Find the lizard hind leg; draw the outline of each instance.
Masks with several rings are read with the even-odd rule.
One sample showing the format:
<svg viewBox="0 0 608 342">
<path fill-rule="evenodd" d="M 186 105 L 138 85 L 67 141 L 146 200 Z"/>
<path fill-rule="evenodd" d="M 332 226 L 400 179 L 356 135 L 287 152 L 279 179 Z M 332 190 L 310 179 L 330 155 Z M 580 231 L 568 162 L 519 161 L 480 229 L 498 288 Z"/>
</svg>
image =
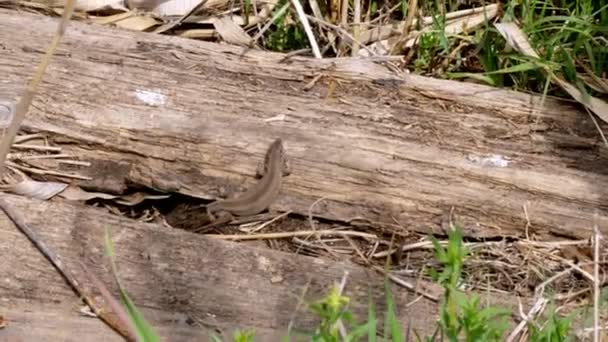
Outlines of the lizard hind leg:
<svg viewBox="0 0 608 342">
<path fill-rule="evenodd" d="M 207 224 L 193 230 L 193 232 L 198 233 L 204 233 L 217 226 L 228 223 L 234 219 L 233 215 L 228 212 L 224 211 L 219 212 L 219 213 L 217 218 L 212 215 L 210 211 L 208 211 L 209 218 L 211 222 Z"/>
</svg>

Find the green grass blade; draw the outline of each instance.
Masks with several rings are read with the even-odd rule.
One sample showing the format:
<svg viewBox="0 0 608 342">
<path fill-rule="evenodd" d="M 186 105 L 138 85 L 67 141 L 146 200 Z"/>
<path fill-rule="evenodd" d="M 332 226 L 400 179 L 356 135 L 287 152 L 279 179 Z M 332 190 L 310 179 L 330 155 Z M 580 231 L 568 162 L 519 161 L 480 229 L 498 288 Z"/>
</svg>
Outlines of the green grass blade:
<svg viewBox="0 0 608 342">
<path fill-rule="evenodd" d="M 105 232 L 105 244 L 106 252 L 109 257 L 113 275 L 118 286 L 122 302 L 126 309 L 128 316 L 135 328 L 135 332 L 139 342 L 156 342 L 160 340 L 149 323 L 145 319 L 128 296 L 126 291 L 121 284 L 118 277 L 116 264 L 115 263 L 114 256 L 115 256 L 113 243 L 111 237 L 110 229 L 108 227 Z"/>
<path fill-rule="evenodd" d="M 390 289 L 390 285 L 388 281 L 385 281 L 385 299 L 387 307 L 386 320 L 385 325 L 385 336 L 390 336 L 394 342 L 403 342 L 404 335 L 400 326 L 400 323 L 396 316 L 395 309 L 395 303 L 393 299 L 391 290 Z M 390 330 L 390 335 L 386 334 Z"/>
<path fill-rule="evenodd" d="M 376 340 L 377 328 L 377 321 L 374 302 L 373 301 L 373 297 L 370 289 L 369 297 L 368 316 L 369 331 L 368 332 L 368 342 L 375 342 Z"/>
</svg>

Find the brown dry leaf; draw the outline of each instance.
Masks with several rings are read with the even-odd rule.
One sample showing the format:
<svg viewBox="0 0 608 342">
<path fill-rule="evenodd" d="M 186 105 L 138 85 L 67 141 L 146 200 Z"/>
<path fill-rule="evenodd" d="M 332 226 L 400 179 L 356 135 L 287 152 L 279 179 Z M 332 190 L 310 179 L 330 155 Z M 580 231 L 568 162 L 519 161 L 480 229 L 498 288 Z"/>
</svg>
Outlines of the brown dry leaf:
<svg viewBox="0 0 608 342">
<path fill-rule="evenodd" d="M 508 23 L 495 23 L 495 27 L 501 34 L 505 39 L 509 45 L 517 50 L 521 53 L 527 56 L 535 58 L 540 58 L 536 52 L 532 47 L 529 42 L 525 33 L 520 29 L 518 25 L 512 22 Z"/>
<path fill-rule="evenodd" d="M 61 197 L 70 201 L 85 201 L 97 198 L 104 199 L 114 199 L 118 197 L 118 196 L 97 192 L 88 192 L 84 190 L 77 186 L 70 185 L 64 189 L 59 195 Z"/>
<path fill-rule="evenodd" d="M 189 30 L 176 30 L 175 33 L 177 36 L 196 39 L 212 39 L 217 37 L 217 33 L 215 29 L 191 29 Z"/>
<path fill-rule="evenodd" d="M 576 100 L 592 111 L 605 122 L 608 123 L 608 104 L 600 99 L 594 97 L 583 93 L 576 87 L 569 83 L 558 75 L 555 75 L 551 70 L 545 69 L 549 76 L 553 79 L 567 92 Z M 524 32 L 514 23 L 496 23 L 495 25 L 497 29 L 503 36 L 507 40 L 508 44 L 524 55 L 535 58 L 540 58 L 536 52 L 531 46 Z"/>
<path fill-rule="evenodd" d="M 138 13 L 134 11 L 127 11 L 129 12 L 119 13 L 107 16 L 92 18 L 92 21 L 98 24 L 105 25 L 113 24 L 123 28 L 135 31 L 144 31 L 150 28 L 161 24 L 162 22 L 156 18 L 152 17 L 152 14 L 144 14 Z"/>
<path fill-rule="evenodd" d="M 147 15 L 136 15 L 138 16 L 133 16 L 116 22 L 115 24 L 119 27 L 135 31 L 144 31 L 152 27 L 160 25 L 162 22 L 154 18 Z"/>
<path fill-rule="evenodd" d="M 582 75 L 578 77 L 583 80 L 588 87 L 599 93 L 608 94 L 608 80 L 603 79 L 599 78 L 595 75 L 591 76 L 592 75 Z"/>
<path fill-rule="evenodd" d="M 230 17 L 226 16 L 214 19 L 213 23 L 217 31 L 217 32 L 224 41 L 231 44 L 243 46 L 248 46 L 251 41 L 251 37 L 238 25 L 234 23 Z"/>
<path fill-rule="evenodd" d="M 589 95 L 584 94 L 577 88 L 558 76 L 554 76 L 554 78 L 561 87 L 573 97 L 577 101 L 585 106 L 590 110 L 594 112 L 597 116 L 605 122 L 608 123 L 608 103 L 597 98 Z"/>
<path fill-rule="evenodd" d="M 594 74 L 592 70 L 584 63 L 580 63 L 586 73 L 579 75 L 579 78 L 583 80 L 587 86 L 600 93 L 608 94 L 608 79 L 600 77 Z"/>
<path fill-rule="evenodd" d="M 5 191 L 20 195 L 42 200 L 48 200 L 64 190 L 68 185 L 68 184 L 56 182 L 41 182 L 33 180 L 21 171 L 9 166 L 4 174 L 0 186 L 0 191 Z"/>
<path fill-rule="evenodd" d="M 41 200 L 47 200 L 62 192 L 68 185 L 68 184 L 56 182 L 41 182 L 30 179 L 26 177 L 20 182 L 13 184 L 8 190 L 16 194 Z"/>
</svg>

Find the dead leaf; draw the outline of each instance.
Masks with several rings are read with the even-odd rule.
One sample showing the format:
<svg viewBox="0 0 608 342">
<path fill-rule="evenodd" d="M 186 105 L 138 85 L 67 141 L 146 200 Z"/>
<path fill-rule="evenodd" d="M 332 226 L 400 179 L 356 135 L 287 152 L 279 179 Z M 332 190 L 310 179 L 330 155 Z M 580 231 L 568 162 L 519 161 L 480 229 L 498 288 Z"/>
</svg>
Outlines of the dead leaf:
<svg viewBox="0 0 608 342">
<path fill-rule="evenodd" d="M 137 16 L 130 17 L 120 21 L 116 22 L 116 26 L 127 29 L 135 31 L 145 31 L 162 23 L 156 19 L 146 15 L 139 15 Z"/>
<path fill-rule="evenodd" d="M 70 185 L 64 189 L 59 195 L 61 197 L 70 201 L 85 201 L 97 198 L 104 199 L 108 200 L 117 198 L 118 196 L 97 192 L 88 192 L 75 185 Z"/>
<path fill-rule="evenodd" d="M 41 182 L 30 179 L 24 179 L 24 180 L 13 185 L 10 191 L 16 194 L 42 200 L 47 200 L 62 192 L 68 185 L 68 184 L 56 182 Z"/>
<path fill-rule="evenodd" d="M 216 18 L 213 22 L 215 28 L 224 41 L 231 44 L 242 46 L 248 46 L 251 41 L 251 37 L 238 25 L 234 23 L 230 17 L 225 16 L 220 18 Z"/>
<path fill-rule="evenodd" d="M 501 34 L 505 39 L 510 46 L 514 48 L 519 52 L 527 56 L 535 58 L 539 58 L 539 56 L 529 43 L 527 36 L 519 27 L 519 26 L 512 22 L 508 23 L 495 23 L 495 27 Z"/>
</svg>

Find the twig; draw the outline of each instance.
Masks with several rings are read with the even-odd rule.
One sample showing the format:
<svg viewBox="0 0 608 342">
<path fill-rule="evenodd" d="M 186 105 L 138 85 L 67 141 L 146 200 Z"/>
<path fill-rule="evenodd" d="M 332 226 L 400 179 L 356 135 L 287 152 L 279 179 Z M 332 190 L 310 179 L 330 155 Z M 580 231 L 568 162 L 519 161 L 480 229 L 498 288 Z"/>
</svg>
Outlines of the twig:
<svg viewBox="0 0 608 342">
<path fill-rule="evenodd" d="M 359 49 L 359 45 L 357 42 L 359 41 L 361 22 L 361 0 L 354 0 L 353 19 L 353 36 L 355 40 L 351 48 L 351 56 L 355 57 L 358 53 Z M 344 2 L 348 3 L 347 1 Z"/>
<path fill-rule="evenodd" d="M 122 335 L 126 338 L 128 338 L 123 328 L 117 325 L 115 320 L 108 314 L 107 310 L 100 309 L 93 296 L 88 296 L 84 288 L 81 284 L 83 283 L 76 275 L 66 268 L 60 257 L 53 252 L 38 236 L 27 223 L 22 215 L 6 202 L 5 198 L 0 198 L 0 208 L 23 234 L 27 237 L 38 250 L 52 265 L 65 280 L 72 289 L 84 299 L 84 300 L 99 317 L 114 330 Z"/>
<path fill-rule="evenodd" d="M 268 239 L 277 239 L 301 236 L 317 236 L 317 237 L 325 235 L 353 236 L 373 240 L 377 239 L 377 235 L 354 231 L 321 230 L 305 230 L 307 231 L 283 232 L 262 234 L 242 235 L 237 234 L 233 235 L 211 234 L 204 234 L 204 236 L 224 240 L 229 240 L 234 241 L 245 240 Z"/>
<path fill-rule="evenodd" d="M 593 232 L 594 253 L 594 257 L 593 264 L 594 262 L 593 287 L 593 295 L 594 305 L 593 309 L 594 321 L 594 342 L 600 342 L 599 315 L 599 302 L 600 292 L 599 269 L 599 255 L 600 235 L 597 222 L 598 222 L 598 216 L 597 211 L 594 216 L 594 220 L 595 222 Z"/>
<path fill-rule="evenodd" d="M 63 263 L 59 257 L 46 246 L 46 245 L 29 226 L 22 215 L 18 212 L 10 205 L 8 204 L 4 198 L 0 198 L 0 208 L 10 219 L 15 225 L 34 245 L 40 252 L 56 269 L 67 281 L 69 285 L 73 287 L 78 292 L 79 283 L 73 275 L 68 271 L 63 269 Z"/>
<path fill-rule="evenodd" d="M 120 332 L 126 338 L 131 341 L 137 341 L 135 330 L 136 329 L 130 319 L 126 311 L 110 292 L 107 287 L 88 267 L 83 261 L 78 261 L 85 274 L 98 290 L 103 298 L 108 302 L 109 306 L 116 315 L 118 319 L 114 321 L 116 326 L 121 329 Z M 102 316 L 104 313 L 94 309 L 96 315 Z"/>
<path fill-rule="evenodd" d="M 291 332 L 293 325 L 295 321 L 296 315 L 304 302 L 304 298 L 310 286 L 312 278 L 309 277 L 306 284 L 302 290 L 301 294 L 298 298 L 298 302 L 296 306 L 295 310 L 293 310 L 292 316 L 288 325 L 287 330 L 287 336 L 291 336 Z"/>
<path fill-rule="evenodd" d="M 415 286 L 408 282 L 402 279 L 395 276 L 381 267 L 373 265 L 372 267 L 376 270 L 384 274 L 391 280 L 397 284 L 417 293 L 419 293 L 428 299 L 438 302 L 438 297 L 432 294 L 420 290 Z"/>
<path fill-rule="evenodd" d="M 242 230 L 249 234 L 254 233 L 261 230 L 265 227 L 269 225 L 290 214 L 293 211 L 288 211 L 286 212 L 281 214 L 275 217 L 270 220 L 263 223 L 258 226 L 253 228 L 250 230 Z"/>
<path fill-rule="evenodd" d="M 351 1 L 339 1 L 341 2 L 337 2 L 342 5 L 341 6 L 339 14 L 340 24 L 339 22 L 341 28 L 345 29 L 347 28 L 348 20 L 348 12 L 349 2 Z M 343 39 L 338 40 L 338 48 L 337 46 L 336 56 L 341 58 L 344 54 L 344 44 L 345 46 Z"/>
<path fill-rule="evenodd" d="M 416 0 L 410 0 L 408 5 L 407 16 L 405 21 L 403 24 L 403 30 L 399 38 L 395 44 L 391 48 L 388 55 L 393 55 L 397 51 L 401 52 L 404 50 L 405 44 L 408 39 L 411 27 L 413 26 L 414 18 L 416 16 L 418 1 Z"/>
<path fill-rule="evenodd" d="M 310 226 L 312 230 L 316 230 L 316 225 L 314 224 L 313 215 L 312 213 L 313 209 L 317 204 L 326 199 L 325 197 L 321 197 L 311 204 L 308 209 L 308 221 Z"/>
<path fill-rule="evenodd" d="M 312 213 L 313 209 L 317 204 L 326 199 L 325 197 L 321 197 L 311 204 L 309 208 L 308 209 L 308 221 L 312 231 L 316 231 L 317 229 L 313 219 L 313 215 Z M 331 249 L 318 235 L 314 235 L 316 237 L 318 241 L 322 246 L 325 251 L 334 257 L 334 258 L 339 259 L 339 258 Z M 312 237 L 313 235 L 309 235 Z"/>
<path fill-rule="evenodd" d="M 340 294 L 341 296 L 343 292 L 346 285 L 346 281 L 348 277 L 349 273 L 347 270 L 345 270 L 342 279 L 340 283 L 337 287 L 339 296 Z M 346 328 L 345 327 L 341 319 L 338 319 L 336 323 L 338 327 L 338 329 L 341 335 L 343 340 L 346 340 L 347 334 Z"/>
<path fill-rule="evenodd" d="M 90 177 L 78 175 L 49 170 L 43 170 L 41 169 L 28 167 L 10 162 L 8 162 L 5 164 L 17 169 L 29 172 L 32 174 L 45 175 L 51 175 L 80 180 L 92 180 L 92 178 Z"/>
<path fill-rule="evenodd" d="M 522 330 L 526 327 L 527 323 L 531 321 L 531 317 L 536 315 L 544 310 L 547 300 L 540 296 L 529 311 L 527 315 L 523 313 L 523 310 L 521 302 L 518 297 L 518 305 L 520 316 L 522 319 L 517 326 L 509 335 L 506 340 L 506 342 L 510 342 L 514 341 L 516 337 L 520 334 Z"/>
</svg>

